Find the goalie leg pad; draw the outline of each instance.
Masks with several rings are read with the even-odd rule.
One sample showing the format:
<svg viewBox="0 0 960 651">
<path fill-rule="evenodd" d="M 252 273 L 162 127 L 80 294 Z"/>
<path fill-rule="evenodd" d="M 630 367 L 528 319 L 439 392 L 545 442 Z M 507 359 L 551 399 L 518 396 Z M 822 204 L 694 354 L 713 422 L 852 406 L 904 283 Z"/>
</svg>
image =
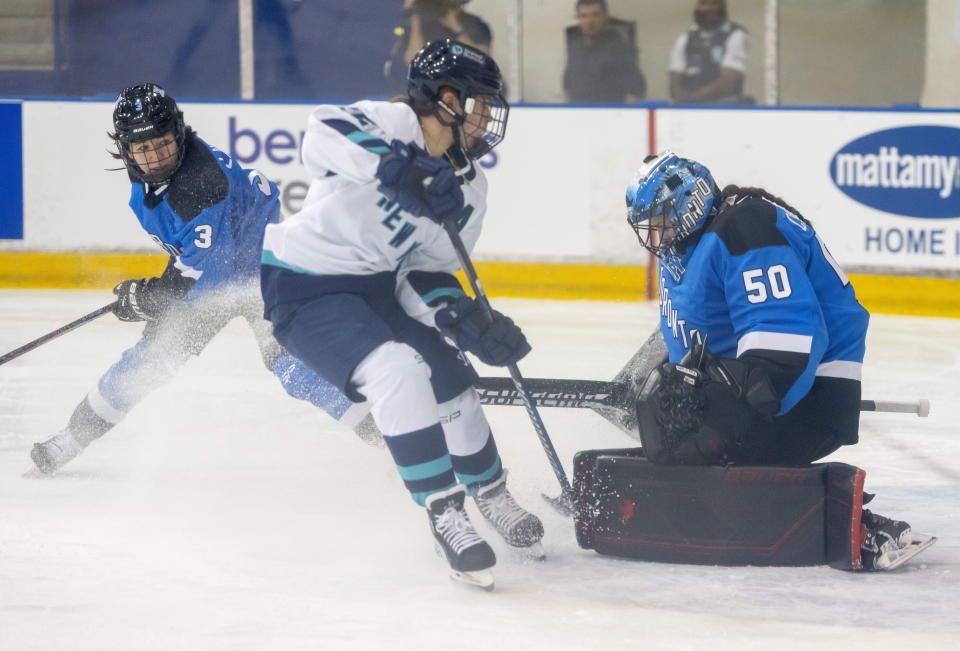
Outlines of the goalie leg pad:
<svg viewBox="0 0 960 651">
<path fill-rule="evenodd" d="M 859 561 L 859 510 L 863 471 L 844 464 L 820 464 L 804 467 L 756 466 L 709 467 L 655 465 L 643 457 L 640 450 L 594 450 L 579 453 L 574 462 L 575 491 L 577 496 L 576 531 L 580 546 L 600 553 L 663 562 L 726 565 L 799 566 L 827 564 L 852 570 Z"/>
</svg>

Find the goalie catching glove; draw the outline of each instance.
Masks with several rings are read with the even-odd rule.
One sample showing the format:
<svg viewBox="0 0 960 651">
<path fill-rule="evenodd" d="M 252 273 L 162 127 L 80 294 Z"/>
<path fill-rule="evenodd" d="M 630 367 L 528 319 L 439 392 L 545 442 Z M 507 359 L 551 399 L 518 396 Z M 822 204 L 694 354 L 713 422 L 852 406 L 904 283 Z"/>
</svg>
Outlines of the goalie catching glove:
<svg viewBox="0 0 960 651">
<path fill-rule="evenodd" d="M 473 354 L 484 363 L 493 366 L 505 366 L 516 363 L 530 352 L 531 348 L 521 330 L 510 318 L 495 310 L 491 310 L 492 320 L 477 301 L 467 296 L 461 296 L 457 301 L 442 308 L 435 314 L 435 323 L 444 335 L 453 340 L 460 349 Z"/>
<path fill-rule="evenodd" d="M 442 158 L 432 156 L 415 144 L 393 139 L 390 152 L 381 158 L 375 175 L 380 182 L 379 191 L 405 211 L 419 217 L 425 217 L 437 223 L 458 217 L 464 209 L 464 197 L 457 177 L 450 163 Z"/>
<path fill-rule="evenodd" d="M 767 373 L 738 359 L 713 357 L 701 346 L 694 346 L 680 364 L 664 363 L 652 371 L 645 382 L 637 402 L 637 412 L 641 439 L 647 458 L 656 463 L 667 464 L 712 465 L 728 463 L 731 448 L 745 443 L 744 438 L 754 423 L 769 423 L 780 409 L 780 400 Z"/>
</svg>

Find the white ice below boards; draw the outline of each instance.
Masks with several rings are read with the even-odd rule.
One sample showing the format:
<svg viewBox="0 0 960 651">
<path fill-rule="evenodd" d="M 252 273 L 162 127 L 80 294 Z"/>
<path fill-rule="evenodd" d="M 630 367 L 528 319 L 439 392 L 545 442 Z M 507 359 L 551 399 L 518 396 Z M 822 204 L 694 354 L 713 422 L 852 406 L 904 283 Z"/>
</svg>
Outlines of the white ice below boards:
<svg viewBox="0 0 960 651">
<path fill-rule="evenodd" d="M 0 368 L 0 649 L 82 649 L 395 649 L 767 649 L 957 648 L 960 635 L 960 433 L 960 320 L 873 316 L 864 374 L 864 398 L 932 400 L 932 415 L 863 414 L 860 445 L 831 456 L 867 469 L 867 489 L 878 494 L 870 507 L 940 538 L 936 545 L 894 572 L 864 575 L 823 568 L 732 568 L 653 564 L 605 557 L 577 548 L 570 522 L 540 503 L 548 561 L 533 563 L 513 554 L 476 513 L 473 520 L 497 551 L 496 590 L 490 594 L 449 582 L 421 512 L 398 487 L 396 470 L 386 451 L 365 445 L 306 405 L 290 399 L 264 367 L 246 327 L 233 323 L 169 385 L 149 397 L 125 422 L 51 479 L 24 479 L 30 446 L 60 429 L 82 393 L 139 333 L 139 327 L 105 317 Z M 526 376 L 611 380 L 656 323 L 656 306 L 647 304 L 551 302 L 495 299 L 525 330 L 535 349 L 520 365 Z M 0 291 L 0 352 L 6 352 L 109 301 L 102 292 L 15 291 Z M 556 481 L 522 408 L 487 408 L 519 502 L 537 506 L 540 492 L 557 494 Z M 544 420 L 566 466 L 579 449 L 631 446 L 633 442 L 589 410 L 543 409 Z"/>
</svg>

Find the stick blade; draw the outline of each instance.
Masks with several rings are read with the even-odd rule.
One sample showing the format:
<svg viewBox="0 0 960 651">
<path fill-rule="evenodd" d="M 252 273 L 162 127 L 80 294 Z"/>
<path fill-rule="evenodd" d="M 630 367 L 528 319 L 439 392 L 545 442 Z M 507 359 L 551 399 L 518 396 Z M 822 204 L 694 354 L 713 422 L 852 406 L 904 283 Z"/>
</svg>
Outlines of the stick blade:
<svg viewBox="0 0 960 651">
<path fill-rule="evenodd" d="M 541 494 L 543 499 L 560 514 L 569 517 L 573 517 L 576 512 L 576 506 L 571 492 L 564 492 L 556 497 L 552 497 L 545 494 Z"/>
</svg>

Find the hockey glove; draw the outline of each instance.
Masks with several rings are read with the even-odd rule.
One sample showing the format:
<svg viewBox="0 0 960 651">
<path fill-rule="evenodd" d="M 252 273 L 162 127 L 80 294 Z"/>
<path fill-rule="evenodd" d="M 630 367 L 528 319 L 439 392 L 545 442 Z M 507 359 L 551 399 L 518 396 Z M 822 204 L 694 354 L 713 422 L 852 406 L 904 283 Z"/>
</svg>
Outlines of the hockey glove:
<svg viewBox="0 0 960 651">
<path fill-rule="evenodd" d="M 731 390 L 732 395 L 745 404 L 756 418 L 767 423 L 776 415 L 780 408 L 780 400 L 769 376 L 763 369 L 749 364 L 739 359 L 712 356 L 703 346 L 694 345 L 680 364 L 688 368 L 698 368 L 706 380 L 723 384 Z"/>
<path fill-rule="evenodd" d="M 443 334 L 453 340 L 460 349 L 472 353 L 484 363 L 494 366 L 506 366 L 517 362 L 529 353 L 531 348 L 521 330 L 510 318 L 493 309 L 492 321 L 476 300 L 463 295 L 457 301 L 442 308 L 436 313 L 435 320 L 437 326 Z"/>
<path fill-rule="evenodd" d="M 652 371 L 643 386 L 637 404 L 637 414 L 641 439 L 648 458 L 655 463 L 707 465 L 725 463 L 738 454 L 737 449 L 747 443 L 747 435 L 755 424 L 770 421 L 779 409 L 780 402 L 766 372 L 736 359 L 711 357 L 702 347 L 695 346 L 680 364 L 664 363 Z"/>
<path fill-rule="evenodd" d="M 148 278 L 150 279 L 127 280 L 120 283 L 112 291 L 118 298 L 114 311 L 115 315 L 122 321 L 128 322 L 143 321 L 154 321 L 159 318 L 166 306 L 168 297 L 158 290 L 161 283 L 159 278 Z"/>
<path fill-rule="evenodd" d="M 464 197 L 454 170 L 446 160 L 432 156 L 415 144 L 394 140 L 391 145 L 391 152 L 381 158 L 375 175 L 380 182 L 379 191 L 389 199 L 395 202 L 405 211 L 419 217 L 425 217 L 439 223 L 449 218 L 456 218 L 462 213 L 464 206 Z"/>
</svg>

